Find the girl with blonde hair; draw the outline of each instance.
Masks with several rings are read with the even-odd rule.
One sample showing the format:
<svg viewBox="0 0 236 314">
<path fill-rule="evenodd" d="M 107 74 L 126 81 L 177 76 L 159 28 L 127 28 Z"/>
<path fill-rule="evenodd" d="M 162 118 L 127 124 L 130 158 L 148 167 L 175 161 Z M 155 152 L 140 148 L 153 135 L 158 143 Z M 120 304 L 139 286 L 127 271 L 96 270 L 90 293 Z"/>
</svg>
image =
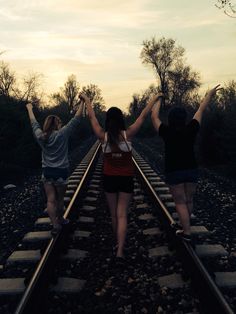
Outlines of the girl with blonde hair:
<svg viewBox="0 0 236 314">
<path fill-rule="evenodd" d="M 42 179 L 47 199 L 47 212 L 50 218 L 53 228 L 51 232 L 55 236 L 61 229 L 63 224 L 69 223 L 67 222 L 69 221 L 63 218 L 64 202 L 64 197 L 67 185 L 67 181 L 69 174 L 68 145 L 69 138 L 75 129 L 78 127 L 83 108 L 83 105 L 81 104 L 74 117 L 70 120 L 68 124 L 62 127 L 61 119 L 55 115 L 50 115 L 46 118 L 42 130 L 33 113 L 33 107 L 30 102 L 26 106 L 35 138 L 42 149 Z"/>
</svg>

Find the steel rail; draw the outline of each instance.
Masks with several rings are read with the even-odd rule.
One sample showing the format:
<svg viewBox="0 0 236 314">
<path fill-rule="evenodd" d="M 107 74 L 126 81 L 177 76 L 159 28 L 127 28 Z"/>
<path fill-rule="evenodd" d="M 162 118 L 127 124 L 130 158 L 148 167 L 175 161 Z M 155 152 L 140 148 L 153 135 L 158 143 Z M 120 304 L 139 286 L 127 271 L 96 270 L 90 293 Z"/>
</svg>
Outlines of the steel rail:
<svg viewBox="0 0 236 314">
<path fill-rule="evenodd" d="M 55 266 L 54 260 L 57 258 L 60 253 L 61 249 L 61 242 L 65 240 L 69 233 L 63 230 L 55 237 L 50 240 L 43 255 L 40 260 L 34 273 L 21 299 L 16 308 L 15 314 L 32 314 L 43 313 L 42 311 L 45 305 L 43 296 L 46 294 L 53 275 L 53 270 Z M 101 148 L 99 143 L 89 164 L 68 206 L 64 215 L 64 218 L 70 217 L 72 213 L 77 200 L 86 182 L 88 175 L 93 167 L 95 159 L 97 158 L 99 149 Z"/>
<path fill-rule="evenodd" d="M 167 209 L 148 180 L 140 167 L 133 156 L 133 160 L 138 174 L 142 181 L 144 182 L 146 190 L 151 197 L 155 206 L 158 211 L 160 215 L 161 220 L 167 228 L 167 232 L 171 234 L 171 238 L 175 240 L 176 247 L 183 265 L 184 269 L 190 277 L 193 285 L 195 287 L 200 300 L 203 307 L 207 312 L 205 313 L 224 314 L 232 314 L 234 313 L 230 306 L 227 302 L 212 278 L 194 250 L 191 244 L 179 239 L 175 234 L 175 222 Z"/>
</svg>

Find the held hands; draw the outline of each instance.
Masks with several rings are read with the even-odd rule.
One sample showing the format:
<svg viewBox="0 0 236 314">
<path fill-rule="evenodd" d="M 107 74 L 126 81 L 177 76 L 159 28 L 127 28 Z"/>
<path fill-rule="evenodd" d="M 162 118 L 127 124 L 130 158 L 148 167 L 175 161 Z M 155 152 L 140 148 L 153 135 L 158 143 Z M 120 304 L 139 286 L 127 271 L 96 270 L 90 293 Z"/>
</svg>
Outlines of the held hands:
<svg viewBox="0 0 236 314">
<path fill-rule="evenodd" d="M 165 97 L 164 93 L 160 92 L 158 94 L 154 95 L 151 99 L 152 102 L 155 103 L 159 100 L 164 99 L 162 98 L 166 98 Z"/>
<path fill-rule="evenodd" d="M 160 92 L 159 93 L 155 95 L 150 99 L 149 104 L 154 107 L 152 109 L 153 112 L 154 108 L 158 108 L 156 107 L 160 108 L 161 104 L 161 100 L 165 97 L 164 93 Z"/>
<path fill-rule="evenodd" d="M 90 99 L 85 93 L 81 93 L 79 96 L 80 100 L 85 103 L 86 107 L 85 109 L 84 107 L 84 115 L 86 111 L 88 115 L 88 116 L 90 119 L 94 117 L 95 117 L 95 115 L 94 111 L 92 107 L 92 103 Z"/>
<path fill-rule="evenodd" d="M 159 92 L 156 96 L 157 97 L 156 101 L 158 101 L 160 99 L 164 99 L 165 97 L 164 93 L 163 92 Z"/>
<path fill-rule="evenodd" d="M 81 93 L 79 96 L 80 99 L 86 103 L 90 102 L 90 100 L 86 94 L 85 93 Z"/>
</svg>

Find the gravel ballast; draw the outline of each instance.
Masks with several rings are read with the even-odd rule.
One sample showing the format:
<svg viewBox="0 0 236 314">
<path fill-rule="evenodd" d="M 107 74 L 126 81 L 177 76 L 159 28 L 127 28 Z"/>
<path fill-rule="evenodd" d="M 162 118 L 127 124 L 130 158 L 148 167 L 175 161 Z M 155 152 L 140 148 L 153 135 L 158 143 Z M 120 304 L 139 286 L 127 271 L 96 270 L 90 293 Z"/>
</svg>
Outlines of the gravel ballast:
<svg viewBox="0 0 236 314">
<path fill-rule="evenodd" d="M 3 264 L 5 260 L 15 248 L 21 240 L 25 233 L 31 231 L 36 220 L 42 213 L 46 206 L 45 201 L 46 201 L 41 180 L 41 169 L 34 171 L 33 175 L 27 175 L 20 181 L 18 180 L 15 182 L 16 188 L 5 190 L 3 183 L 0 192 L 0 212 L 1 216 L 0 223 L 0 264 Z M 70 159 L 71 169 L 73 169 L 78 162 L 83 158 L 95 140 L 93 137 L 80 143 L 70 154 Z M 6 185 L 10 183 L 6 180 Z"/>
</svg>

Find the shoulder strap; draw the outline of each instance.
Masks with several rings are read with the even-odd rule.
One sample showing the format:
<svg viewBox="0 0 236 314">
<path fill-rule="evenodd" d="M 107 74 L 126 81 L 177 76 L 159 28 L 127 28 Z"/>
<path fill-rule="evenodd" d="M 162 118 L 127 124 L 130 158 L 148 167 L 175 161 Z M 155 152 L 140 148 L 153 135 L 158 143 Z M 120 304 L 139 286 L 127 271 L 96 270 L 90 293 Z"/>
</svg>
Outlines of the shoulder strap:
<svg viewBox="0 0 236 314">
<path fill-rule="evenodd" d="M 126 144 L 128 151 L 129 153 L 131 150 L 127 142 L 127 140 L 126 131 L 123 132 L 124 135 L 121 134 L 122 138 L 123 136 L 124 141 Z"/>
<path fill-rule="evenodd" d="M 105 153 L 108 145 L 107 134 L 107 132 L 105 132 L 104 139 L 104 143 L 105 145 L 103 153 L 104 152 Z"/>
<path fill-rule="evenodd" d="M 104 138 L 104 142 L 107 142 L 108 138 L 107 132 L 105 132 Z"/>
</svg>

